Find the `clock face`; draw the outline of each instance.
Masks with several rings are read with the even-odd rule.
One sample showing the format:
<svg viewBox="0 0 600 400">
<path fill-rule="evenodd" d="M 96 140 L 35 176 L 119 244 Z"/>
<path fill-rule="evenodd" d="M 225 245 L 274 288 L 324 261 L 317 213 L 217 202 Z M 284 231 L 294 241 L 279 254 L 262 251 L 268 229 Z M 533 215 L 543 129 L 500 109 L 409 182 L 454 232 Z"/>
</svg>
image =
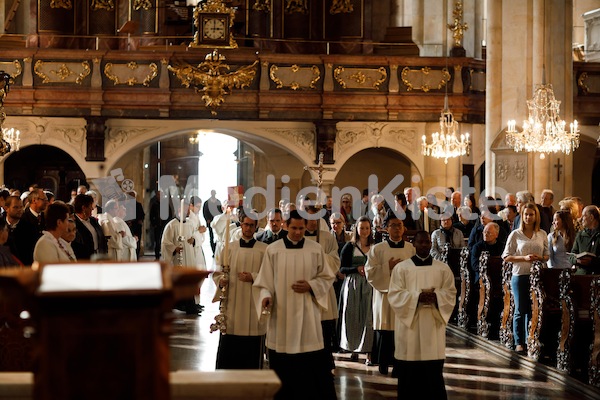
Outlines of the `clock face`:
<svg viewBox="0 0 600 400">
<path fill-rule="evenodd" d="M 226 35 L 226 22 L 227 22 L 225 18 L 212 18 L 205 18 L 203 21 L 203 26 L 202 30 L 204 38 L 214 40 L 225 39 Z"/>
</svg>

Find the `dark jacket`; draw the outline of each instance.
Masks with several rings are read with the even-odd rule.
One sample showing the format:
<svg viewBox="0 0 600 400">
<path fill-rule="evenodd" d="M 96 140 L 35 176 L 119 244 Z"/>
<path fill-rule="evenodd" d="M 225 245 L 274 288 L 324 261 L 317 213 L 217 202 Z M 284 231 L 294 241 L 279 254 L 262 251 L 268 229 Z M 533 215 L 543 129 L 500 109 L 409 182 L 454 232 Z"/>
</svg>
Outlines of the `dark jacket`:
<svg viewBox="0 0 600 400">
<path fill-rule="evenodd" d="M 272 231 L 269 229 L 270 230 L 265 230 L 259 234 L 256 235 L 256 240 L 269 244 L 273 243 L 275 241 L 287 236 L 287 231 L 283 229 L 282 228 L 278 234 L 278 236 L 276 240 L 273 235 L 274 235 Z"/>
<path fill-rule="evenodd" d="M 93 217 L 89 217 L 89 222 L 95 230 L 98 238 L 98 251 L 96 252 L 94 248 L 94 244 L 92 234 L 89 230 L 83 223 L 80 218 L 76 215 L 75 220 L 77 230 L 75 240 L 70 244 L 78 260 L 90 260 L 93 254 L 106 254 L 108 250 L 107 247 L 107 242 L 99 223 L 97 219 Z"/>
</svg>

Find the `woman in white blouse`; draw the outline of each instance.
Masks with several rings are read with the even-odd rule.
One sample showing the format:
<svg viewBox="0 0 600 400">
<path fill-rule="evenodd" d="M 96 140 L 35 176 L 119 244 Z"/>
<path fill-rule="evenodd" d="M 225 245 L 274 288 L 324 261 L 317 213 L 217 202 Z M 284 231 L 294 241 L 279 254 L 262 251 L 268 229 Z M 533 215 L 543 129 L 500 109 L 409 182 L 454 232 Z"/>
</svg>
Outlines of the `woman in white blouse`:
<svg viewBox="0 0 600 400">
<path fill-rule="evenodd" d="M 43 232 L 42 235 L 38 240 L 35 247 L 33 257 L 34 261 L 42 263 L 53 263 L 72 262 L 76 261 L 72 251 L 62 236 L 66 234 L 73 219 L 66 204 L 60 202 L 56 202 L 47 206 L 45 213 L 46 228 Z"/>
<path fill-rule="evenodd" d="M 506 262 L 512 262 L 512 268 L 511 289 L 514 297 L 515 309 L 513 319 L 513 332 L 516 352 L 524 352 L 527 335 L 527 329 L 531 314 L 530 288 L 529 277 L 533 261 L 540 261 L 544 262 L 548 260 L 548 244 L 546 232 L 540 229 L 540 216 L 537 206 L 533 203 L 527 203 L 521 207 L 521 218 L 520 227 L 512 231 L 508 238 L 502 257 Z"/>
</svg>

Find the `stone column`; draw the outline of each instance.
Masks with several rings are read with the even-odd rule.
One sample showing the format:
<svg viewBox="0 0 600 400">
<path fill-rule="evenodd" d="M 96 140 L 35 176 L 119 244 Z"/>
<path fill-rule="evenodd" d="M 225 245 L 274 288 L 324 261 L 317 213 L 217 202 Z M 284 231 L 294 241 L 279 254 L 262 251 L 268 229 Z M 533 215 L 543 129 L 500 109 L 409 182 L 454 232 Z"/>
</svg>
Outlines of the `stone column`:
<svg viewBox="0 0 600 400">
<path fill-rule="evenodd" d="M 393 27 L 410 26 L 410 24 L 405 26 L 404 19 L 404 7 L 405 0 L 390 0 L 390 13 L 389 26 Z"/>
<path fill-rule="evenodd" d="M 502 13 L 504 0 L 500 1 L 496 0 L 487 0 L 487 9 L 488 13 L 487 28 L 487 55 L 486 78 L 486 121 L 485 144 L 485 180 L 487 188 L 490 188 L 491 192 L 495 192 L 495 167 L 493 158 L 492 145 L 495 139 L 496 135 L 501 129 L 503 125 L 502 120 L 503 90 L 501 80 L 495 78 L 501 75 L 503 66 L 502 59 L 503 50 Z"/>
</svg>

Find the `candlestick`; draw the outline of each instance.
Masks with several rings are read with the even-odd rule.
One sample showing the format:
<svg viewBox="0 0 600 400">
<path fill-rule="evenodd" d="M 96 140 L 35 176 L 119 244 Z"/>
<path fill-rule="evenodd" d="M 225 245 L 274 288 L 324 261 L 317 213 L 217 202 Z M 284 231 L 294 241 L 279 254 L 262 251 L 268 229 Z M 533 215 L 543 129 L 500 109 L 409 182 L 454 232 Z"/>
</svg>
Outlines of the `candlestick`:
<svg viewBox="0 0 600 400">
<path fill-rule="evenodd" d="M 179 236 L 184 236 L 183 227 L 185 216 L 184 212 L 184 208 L 185 202 L 184 204 L 184 199 L 181 199 L 180 208 L 180 212 L 179 231 Z"/>
</svg>

